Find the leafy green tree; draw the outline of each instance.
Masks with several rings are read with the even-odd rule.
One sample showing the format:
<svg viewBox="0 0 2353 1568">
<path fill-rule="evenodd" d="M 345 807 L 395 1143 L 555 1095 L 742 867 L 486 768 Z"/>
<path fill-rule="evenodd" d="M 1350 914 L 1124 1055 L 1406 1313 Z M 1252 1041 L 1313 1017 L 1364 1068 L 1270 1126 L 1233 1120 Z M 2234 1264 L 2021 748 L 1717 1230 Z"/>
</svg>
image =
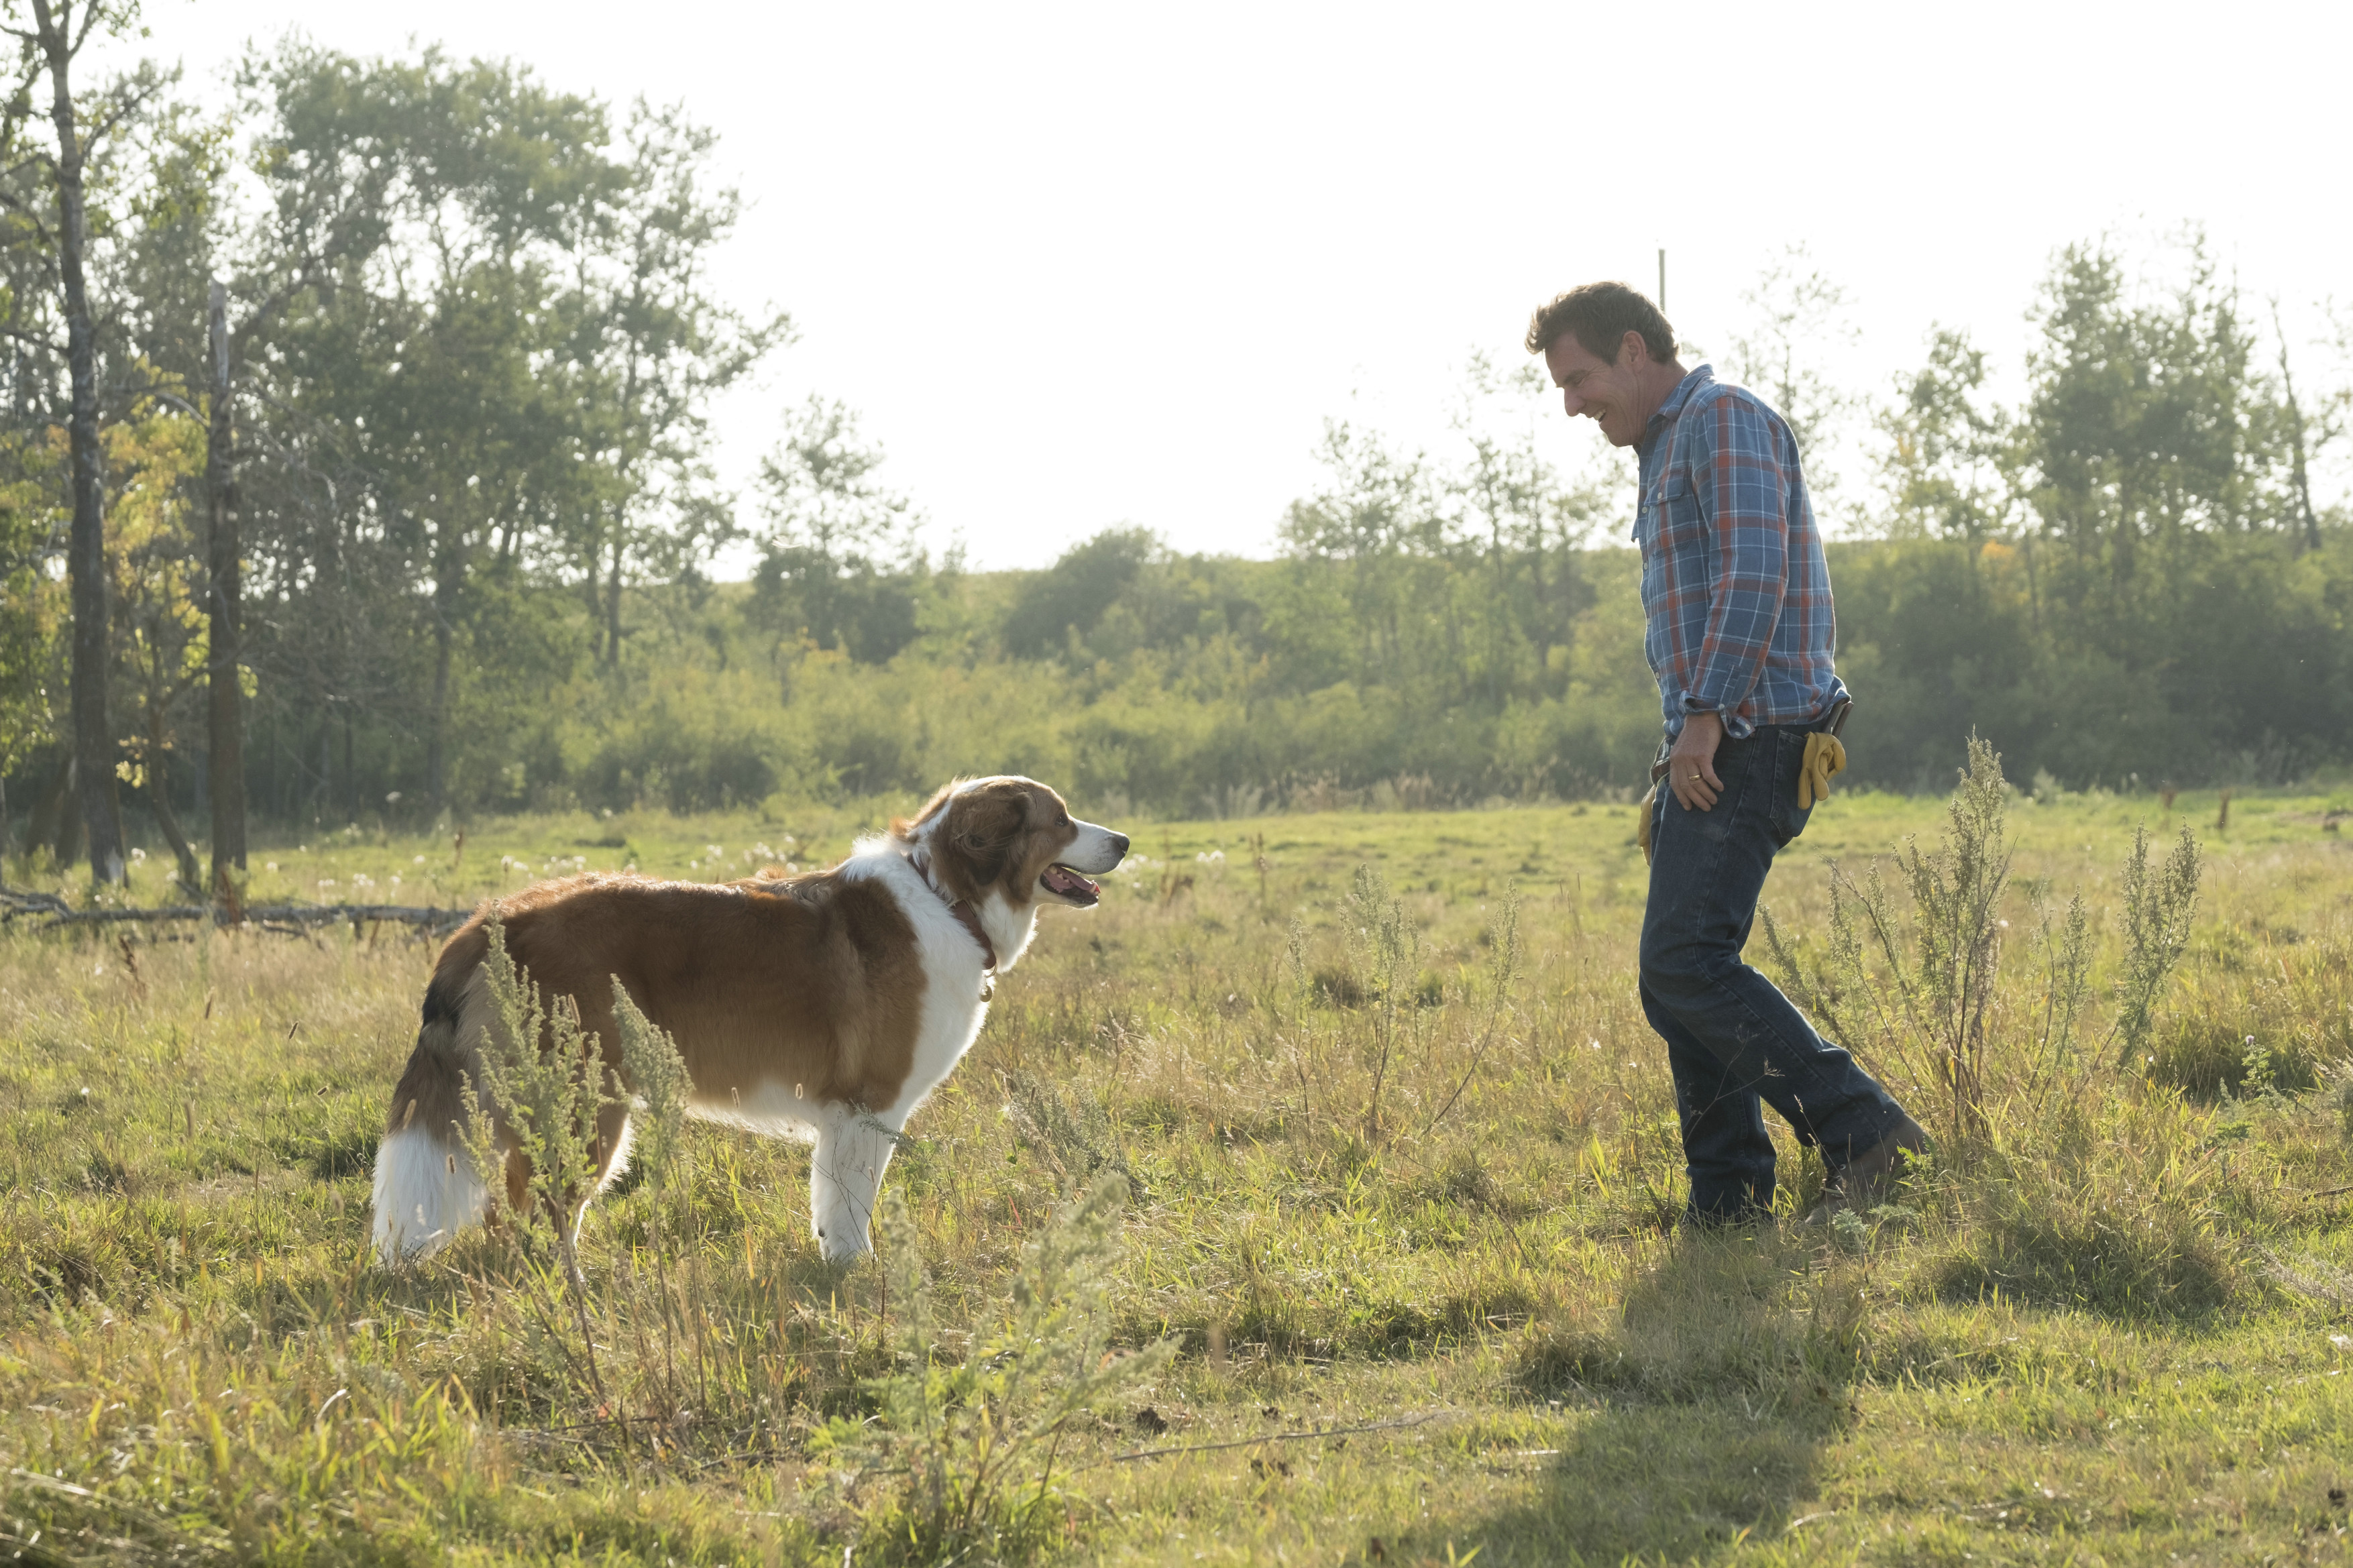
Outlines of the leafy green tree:
<svg viewBox="0 0 2353 1568">
<path fill-rule="evenodd" d="M 1335 565 L 1345 589 L 1358 668 L 1380 679 L 1398 674 L 1421 611 L 1416 592 L 1417 563 L 1436 557 L 1442 542 L 1443 524 L 1428 463 L 1422 454 L 1399 452 L 1378 433 L 1338 420 L 1327 420 L 1318 455 L 1327 479 L 1313 495 L 1292 504 L 1279 531 L 1288 555 L 1294 563 Z"/>
<path fill-rule="evenodd" d="M 714 299 L 706 281 L 710 253 L 734 230 L 743 205 L 736 190 L 709 190 L 704 170 L 716 138 L 673 109 L 655 110 L 641 101 L 633 111 L 626 136 L 627 182 L 610 204 L 581 215 L 590 226 L 575 238 L 577 312 L 583 340 L 568 352 L 586 370 L 589 454 L 602 482 L 582 521 L 582 577 L 600 622 L 601 660 L 615 668 L 621 654 L 623 591 L 642 578 L 677 579 L 731 530 L 730 508 L 714 491 L 707 458 L 710 401 L 744 377 L 770 351 L 790 340 L 791 321 L 779 310 L 750 318 Z"/>
<path fill-rule="evenodd" d="M 1965 333 L 1939 328 L 1932 332 L 1927 363 L 1898 383 L 1896 403 L 1882 411 L 1876 423 L 1884 441 L 1882 468 L 1891 504 L 1886 528 L 1898 535 L 1947 537 L 1975 543 L 2012 533 L 2017 524 L 2021 476 L 2017 450 L 2020 436 L 2012 415 L 1986 398 L 1987 358 Z"/>
<path fill-rule="evenodd" d="M 884 452 L 861 436 L 855 415 L 841 403 L 813 396 L 789 418 L 785 437 L 761 465 L 765 528 L 759 539 L 758 600 L 772 622 L 827 650 L 840 650 L 869 663 L 888 659 L 914 638 L 921 589 L 930 565 L 917 536 L 922 519 L 909 500 L 877 478 Z"/>
<path fill-rule="evenodd" d="M 578 339 L 577 303 L 558 288 L 573 244 L 628 186 L 628 170 L 608 154 L 605 111 L 592 100 L 548 89 L 513 65 L 477 61 L 459 67 L 430 49 L 413 61 L 359 61 L 296 44 L 247 68 L 248 93 L 269 109 L 256 155 L 281 229 L 298 237 L 356 214 L 278 332 L 273 376 L 285 470 L 308 479 L 277 498 L 255 584 L 281 675 L 291 676 L 322 754 L 338 722 L 347 736 L 389 661 L 369 632 L 405 641 L 404 627 L 345 615 L 352 605 L 418 582 L 431 668 L 421 703 L 425 794 L 438 806 L 450 795 L 449 727 L 466 645 L 489 578 L 524 574 L 597 503 L 598 476 L 588 462 L 588 373 L 564 347 Z"/>
<path fill-rule="evenodd" d="M 1572 677 L 1567 626 L 1592 594 L 1578 569 L 1578 557 L 1593 525 L 1608 513 L 1607 498 L 1598 479 L 1572 487 L 1540 454 L 1532 415 L 1548 403 L 1549 383 L 1533 363 L 1506 373 L 1482 353 L 1472 357 L 1451 422 L 1461 442 L 1455 460 L 1440 479 L 1450 508 L 1448 548 L 1478 558 L 1485 574 L 1482 612 L 1474 616 L 1480 650 L 1475 678 L 1491 702 L 1500 702 L 1509 688 L 1530 686 L 1550 692 L 1564 689 Z"/>
<path fill-rule="evenodd" d="M 1107 530 L 1070 549 L 1048 569 L 1024 579 L 1004 620 L 1003 637 L 1007 650 L 1019 658 L 1044 658 L 1060 652 L 1071 637 L 1082 638 L 1094 631 L 1107 612 L 1128 592 L 1146 565 L 1164 552 L 1162 543 L 1149 530 L 1130 527 Z"/>
</svg>

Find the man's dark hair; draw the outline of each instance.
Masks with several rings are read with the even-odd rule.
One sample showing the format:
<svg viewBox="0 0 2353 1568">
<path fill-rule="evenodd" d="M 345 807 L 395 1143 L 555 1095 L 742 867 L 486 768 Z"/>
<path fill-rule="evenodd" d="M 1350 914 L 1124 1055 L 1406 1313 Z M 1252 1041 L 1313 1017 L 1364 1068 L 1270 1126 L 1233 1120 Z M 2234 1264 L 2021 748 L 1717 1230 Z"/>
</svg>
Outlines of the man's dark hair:
<svg viewBox="0 0 2353 1568">
<path fill-rule="evenodd" d="M 1559 295 L 1533 313 L 1525 342 L 1529 353 L 1543 354 L 1564 332 L 1573 332 L 1583 349 L 1606 363 L 1615 364 L 1626 332 L 1639 332 L 1652 360 L 1663 365 L 1676 363 L 1674 332 L 1663 314 L 1648 298 L 1622 281 L 1588 283 Z"/>
</svg>

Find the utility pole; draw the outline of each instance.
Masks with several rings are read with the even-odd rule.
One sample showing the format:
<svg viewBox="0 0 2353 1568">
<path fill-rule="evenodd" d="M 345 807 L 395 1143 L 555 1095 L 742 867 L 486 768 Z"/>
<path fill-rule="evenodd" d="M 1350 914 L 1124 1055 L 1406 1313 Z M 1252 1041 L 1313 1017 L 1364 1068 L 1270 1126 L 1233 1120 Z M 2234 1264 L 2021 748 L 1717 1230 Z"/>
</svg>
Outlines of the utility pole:
<svg viewBox="0 0 2353 1568">
<path fill-rule="evenodd" d="M 1662 247 L 1658 249 L 1658 307 L 1662 315 L 1666 310 L 1666 249 Z"/>
</svg>

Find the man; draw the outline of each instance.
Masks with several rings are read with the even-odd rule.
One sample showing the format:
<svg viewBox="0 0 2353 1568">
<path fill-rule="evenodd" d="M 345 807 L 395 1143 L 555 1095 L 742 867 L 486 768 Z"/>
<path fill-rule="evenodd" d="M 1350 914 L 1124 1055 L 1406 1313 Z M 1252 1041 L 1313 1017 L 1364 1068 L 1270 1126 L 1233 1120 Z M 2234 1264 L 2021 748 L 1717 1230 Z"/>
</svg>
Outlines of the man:
<svg viewBox="0 0 2353 1568">
<path fill-rule="evenodd" d="M 1829 577 L 1793 436 L 1785 421 L 1751 392 L 1680 365 L 1671 326 L 1650 300 L 1622 283 L 1594 283 L 1565 293 L 1535 312 L 1525 342 L 1546 362 L 1571 417 L 1590 417 L 1615 447 L 1636 447 L 1640 459 L 1636 539 L 1641 548 L 1647 657 L 1659 682 L 1665 725 L 1664 784 L 1651 802 L 1651 884 L 1641 942 L 1641 995 L 1646 1016 L 1669 1047 L 1690 1183 L 1686 1224 L 1741 1223 L 1769 1208 L 1775 1191 L 1775 1152 L 1761 1111 L 1768 1102 L 1804 1142 L 1820 1147 L 1831 1186 L 1816 1221 L 1840 1206 L 1882 1203 L 1905 1155 L 1925 1148 L 1923 1131 L 1848 1054 L 1823 1040 L 1799 1011 L 1741 956 L 1774 854 L 1801 832 L 1810 813 L 1798 803 L 1810 736 L 1842 721 L 1847 693 L 1833 670 L 1834 626 Z"/>
</svg>

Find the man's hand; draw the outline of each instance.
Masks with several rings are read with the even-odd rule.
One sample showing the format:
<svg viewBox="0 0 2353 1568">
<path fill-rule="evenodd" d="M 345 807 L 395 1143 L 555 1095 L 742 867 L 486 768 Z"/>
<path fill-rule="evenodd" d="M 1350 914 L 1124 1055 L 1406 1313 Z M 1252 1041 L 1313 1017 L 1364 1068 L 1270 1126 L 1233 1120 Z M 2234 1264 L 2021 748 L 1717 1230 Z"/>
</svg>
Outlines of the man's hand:
<svg viewBox="0 0 2353 1568">
<path fill-rule="evenodd" d="M 1672 792 L 1685 809 L 1712 810 L 1724 787 L 1712 764 L 1723 736 L 1721 718 L 1712 712 L 1689 714 L 1670 752 L 1668 780 Z"/>
</svg>

